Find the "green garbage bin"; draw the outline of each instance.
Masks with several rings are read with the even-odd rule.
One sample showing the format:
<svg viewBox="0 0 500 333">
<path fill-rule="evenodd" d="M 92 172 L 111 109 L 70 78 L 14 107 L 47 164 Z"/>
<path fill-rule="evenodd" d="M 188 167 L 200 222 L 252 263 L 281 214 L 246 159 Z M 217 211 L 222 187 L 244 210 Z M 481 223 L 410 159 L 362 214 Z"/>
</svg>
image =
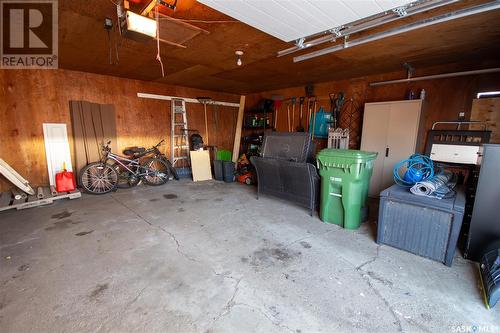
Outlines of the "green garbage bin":
<svg viewBox="0 0 500 333">
<path fill-rule="evenodd" d="M 233 160 L 232 159 L 232 154 L 230 151 L 226 150 L 218 150 L 216 154 L 216 160 L 229 161 Z"/>
<path fill-rule="evenodd" d="M 347 229 L 355 229 L 359 228 L 361 221 L 361 210 L 366 204 L 370 180 L 373 170 L 373 163 L 377 156 L 376 152 L 367 152 L 356 150 L 328 149 L 322 149 L 317 156 L 317 160 L 321 181 L 320 219 L 325 222 L 339 225 Z"/>
</svg>

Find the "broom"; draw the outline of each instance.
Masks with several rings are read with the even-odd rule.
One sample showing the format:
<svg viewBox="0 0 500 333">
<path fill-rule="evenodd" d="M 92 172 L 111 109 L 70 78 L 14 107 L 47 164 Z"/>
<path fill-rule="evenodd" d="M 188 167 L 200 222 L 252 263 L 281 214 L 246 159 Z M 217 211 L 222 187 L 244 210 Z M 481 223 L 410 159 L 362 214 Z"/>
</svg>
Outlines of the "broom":
<svg viewBox="0 0 500 333">
<path fill-rule="evenodd" d="M 204 115 L 205 129 L 206 143 L 208 146 L 209 142 L 208 124 L 207 115 L 207 109 L 206 107 L 207 103 L 211 103 L 212 101 L 213 100 L 209 97 L 199 97 L 195 98 L 204 106 Z"/>
</svg>

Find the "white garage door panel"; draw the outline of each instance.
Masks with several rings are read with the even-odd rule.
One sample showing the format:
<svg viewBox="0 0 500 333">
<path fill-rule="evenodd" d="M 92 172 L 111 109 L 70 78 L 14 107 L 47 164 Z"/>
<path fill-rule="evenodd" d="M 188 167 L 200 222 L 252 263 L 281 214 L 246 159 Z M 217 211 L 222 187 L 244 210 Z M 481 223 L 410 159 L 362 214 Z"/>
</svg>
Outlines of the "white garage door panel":
<svg viewBox="0 0 500 333">
<path fill-rule="evenodd" d="M 273 17 L 251 6 L 248 2 L 244 2 L 239 0 L 231 1 L 223 1 L 223 3 L 215 3 L 220 1 L 205 0 L 201 2 L 236 19 L 265 32 L 280 39 L 284 39 L 288 37 L 281 32 L 284 31 L 290 31 L 294 34 L 297 34 L 297 31 L 283 24 L 282 20 L 276 20 L 273 25 L 269 25 L 269 22 L 273 21 Z"/>
<path fill-rule="evenodd" d="M 379 13 L 410 3 L 408 0 L 283 0 L 198 0 L 202 3 L 210 7 L 271 35 L 287 42 L 334 28 Z"/>
<path fill-rule="evenodd" d="M 274 20 L 273 13 L 281 12 L 282 16 L 287 17 L 295 17 L 303 23 L 304 21 L 301 17 L 296 15 L 293 11 L 287 10 L 287 2 L 279 1 L 250 1 L 247 3 L 249 8 L 249 12 L 246 12 L 247 17 L 251 17 L 256 20 L 258 19 L 263 24 L 267 24 L 268 20 Z M 302 34 L 303 25 L 297 24 L 293 21 L 280 20 L 276 20 L 276 24 L 269 28 L 276 31 L 284 30 L 282 31 L 288 30 L 296 34 Z M 257 17 L 252 15 L 252 11 L 256 11 L 259 13 Z M 264 15 L 266 17 L 261 17 Z"/>
<path fill-rule="evenodd" d="M 324 23 L 321 22 L 325 20 L 330 20 L 330 26 L 336 26 L 339 24 L 335 20 L 324 15 L 318 8 L 312 7 L 310 11 L 303 11 L 303 8 L 301 2 L 295 1 L 286 1 L 278 0 L 277 2 L 283 6 L 283 7 L 287 7 L 292 14 L 287 15 L 287 17 L 291 17 L 293 15 L 297 15 L 297 23 L 301 27 L 301 31 L 304 33 L 307 31 L 324 31 Z M 311 33 L 314 34 L 315 32 Z"/>
<path fill-rule="evenodd" d="M 319 8 L 322 13 L 324 13 L 329 20 L 325 20 L 325 25 L 333 19 L 336 22 L 340 22 L 342 24 L 356 20 L 361 17 L 353 11 L 350 6 L 343 1 L 332 1 L 336 4 L 332 7 L 332 2 L 324 1 L 310 1 L 311 5 Z M 364 10 L 363 13 L 367 13 Z M 331 29 L 334 26 L 330 26 Z"/>
</svg>

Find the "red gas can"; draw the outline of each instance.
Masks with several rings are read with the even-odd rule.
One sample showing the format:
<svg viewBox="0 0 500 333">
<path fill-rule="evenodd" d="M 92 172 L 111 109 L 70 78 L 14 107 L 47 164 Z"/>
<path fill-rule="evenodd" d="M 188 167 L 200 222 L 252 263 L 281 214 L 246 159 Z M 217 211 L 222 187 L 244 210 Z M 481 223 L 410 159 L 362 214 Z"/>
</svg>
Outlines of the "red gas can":
<svg viewBox="0 0 500 333">
<path fill-rule="evenodd" d="M 70 192 L 75 190 L 76 189 L 76 185 L 75 178 L 73 172 L 68 171 L 67 172 L 65 168 L 62 172 L 59 172 L 55 174 L 56 190 L 58 192 Z"/>
</svg>

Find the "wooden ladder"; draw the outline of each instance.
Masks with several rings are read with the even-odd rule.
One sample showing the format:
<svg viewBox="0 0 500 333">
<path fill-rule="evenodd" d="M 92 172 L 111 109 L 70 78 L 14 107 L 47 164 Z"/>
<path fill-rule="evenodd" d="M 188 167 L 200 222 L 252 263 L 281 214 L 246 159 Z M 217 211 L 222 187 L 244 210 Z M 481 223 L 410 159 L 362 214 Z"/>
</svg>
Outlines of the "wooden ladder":
<svg viewBox="0 0 500 333">
<path fill-rule="evenodd" d="M 190 167 L 189 150 L 189 138 L 187 118 L 186 103 L 184 99 L 171 99 L 172 106 L 171 125 L 171 143 L 172 165 L 175 167 Z"/>
</svg>

